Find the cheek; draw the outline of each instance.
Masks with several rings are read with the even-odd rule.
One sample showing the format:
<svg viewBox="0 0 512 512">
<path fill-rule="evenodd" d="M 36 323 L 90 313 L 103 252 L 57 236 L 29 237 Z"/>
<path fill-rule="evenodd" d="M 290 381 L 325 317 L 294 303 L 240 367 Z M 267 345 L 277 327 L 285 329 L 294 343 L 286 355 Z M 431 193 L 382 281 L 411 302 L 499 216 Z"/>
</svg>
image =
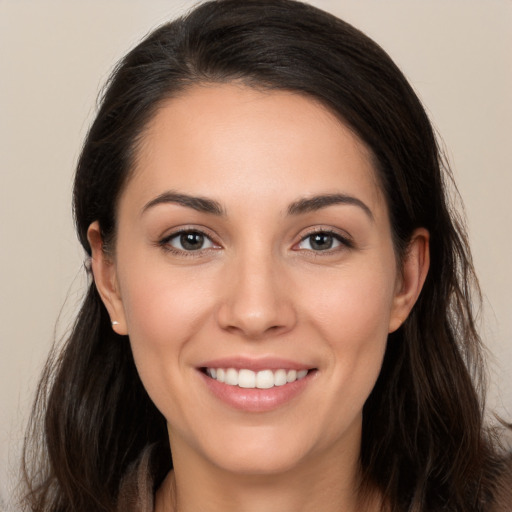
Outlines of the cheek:
<svg viewBox="0 0 512 512">
<path fill-rule="evenodd" d="M 307 306 L 319 328 L 325 332 L 325 336 L 334 341 L 339 338 L 341 343 L 347 344 L 356 350 L 359 345 L 371 344 L 376 335 L 387 337 L 389 321 L 393 305 L 395 280 L 394 273 L 387 268 L 365 266 L 358 269 L 343 270 L 327 279 L 323 280 L 323 286 L 312 288 L 316 290 L 314 294 L 310 295 Z"/>
<path fill-rule="evenodd" d="M 117 271 L 123 305 L 130 337 L 156 349 L 162 344 L 167 346 L 175 340 L 187 337 L 187 333 L 197 325 L 197 321 L 208 307 L 212 297 L 210 281 L 213 277 L 212 272 L 192 271 L 186 266 L 171 265 L 162 250 L 147 247 L 125 234 L 125 239 L 119 239 Z"/>
<path fill-rule="evenodd" d="M 339 278 L 331 280 L 328 286 L 323 287 L 322 292 L 315 293 L 308 303 L 310 322 L 316 332 L 320 333 L 328 350 L 330 376 L 333 380 L 335 393 L 343 397 L 344 410 L 336 409 L 333 414 L 343 413 L 345 418 L 351 418 L 360 411 L 372 389 L 379 374 L 387 342 L 389 321 L 394 297 L 394 274 L 387 269 L 381 269 L 377 266 L 369 271 L 367 266 L 362 272 L 340 273 Z"/>
<path fill-rule="evenodd" d="M 188 272 L 162 265 L 152 264 L 145 261 L 145 265 L 139 265 L 135 268 L 137 262 L 131 259 L 130 263 L 119 271 L 122 288 L 122 298 L 133 355 L 139 374 L 149 394 L 158 405 L 160 395 L 169 389 L 169 381 L 173 380 L 184 361 L 189 340 L 194 338 L 212 307 L 213 299 L 208 277 L 203 275 L 201 280 L 195 278 Z"/>
<path fill-rule="evenodd" d="M 152 343 L 156 345 L 160 343 L 167 345 L 173 339 L 186 337 L 187 333 L 201 316 L 208 300 L 208 295 L 204 290 L 204 286 L 198 286 L 187 280 L 183 284 L 179 278 L 169 279 L 161 275 L 157 279 L 133 280 L 123 292 L 123 304 L 127 319 L 127 323 L 130 337 L 139 338 L 148 344 Z"/>
</svg>

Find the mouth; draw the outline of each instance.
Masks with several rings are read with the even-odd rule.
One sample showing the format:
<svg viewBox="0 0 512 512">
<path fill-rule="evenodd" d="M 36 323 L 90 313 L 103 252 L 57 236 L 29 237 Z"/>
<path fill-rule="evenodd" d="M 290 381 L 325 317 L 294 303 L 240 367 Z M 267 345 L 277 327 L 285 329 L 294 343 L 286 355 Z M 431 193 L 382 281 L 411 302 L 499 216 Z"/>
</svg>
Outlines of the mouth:
<svg viewBox="0 0 512 512">
<path fill-rule="evenodd" d="M 234 368 L 212 367 L 204 367 L 200 370 L 210 378 L 220 383 L 245 389 L 269 389 L 284 386 L 303 379 L 315 369 L 265 369 L 258 371 L 244 368 L 238 369 Z"/>
<path fill-rule="evenodd" d="M 202 362 L 197 368 L 199 374 L 210 393 L 227 406 L 241 411 L 259 413 L 274 411 L 288 404 L 293 404 L 309 389 L 316 389 L 315 383 L 319 368 L 306 366 L 307 363 L 274 357 L 267 357 L 255 358 L 240 356 L 236 356 Z"/>
</svg>

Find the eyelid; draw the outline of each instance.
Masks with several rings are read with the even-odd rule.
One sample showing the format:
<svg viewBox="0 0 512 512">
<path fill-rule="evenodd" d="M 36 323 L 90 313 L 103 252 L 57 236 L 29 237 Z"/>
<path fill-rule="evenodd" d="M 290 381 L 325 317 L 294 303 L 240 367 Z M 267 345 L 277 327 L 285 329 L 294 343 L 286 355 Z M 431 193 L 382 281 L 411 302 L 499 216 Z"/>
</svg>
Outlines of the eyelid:
<svg viewBox="0 0 512 512">
<path fill-rule="evenodd" d="M 180 255 L 190 257 L 204 255 L 205 252 L 221 249 L 222 245 L 217 241 L 217 237 L 211 233 L 209 229 L 202 227 L 191 225 L 187 225 L 174 228 L 169 232 L 159 238 L 156 244 L 166 251 Z M 299 251 L 306 251 L 317 255 L 334 253 L 344 249 L 351 249 L 355 247 L 352 237 L 346 232 L 332 227 L 316 226 L 307 229 L 307 231 L 302 233 L 299 240 L 293 245 L 292 250 Z M 202 235 L 211 243 L 210 247 L 203 248 L 195 250 L 187 250 L 174 247 L 169 242 L 174 239 L 185 233 L 197 233 Z M 304 249 L 297 246 L 315 234 L 325 234 L 333 237 L 340 245 L 323 250 Z"/>
<path fill-rule="evenodd" d="M 175 228 L 170 232 L 159 238 L 157 245 L 170 252 L 188 257 L 199 256 L 209 251 L 221 248 L 221 245 L 216 241 L 214 236 L 207 230 L 203 228 L 195 226 L 182 226 L 178 228 Z M 209 247 L 199 249 L 191 251 L 177 248 L 171 245 L 170 241 L 177 238 L 186 233 L 196 233 L 205 237 L 212 245 Z"/>
<path fill-rule="evenodd" d="M 325 234 L 331 236 L 341 244 L 339 246 L 321 251 L 315 251 L 311 249 L 303 249 L 299 248 L 295 250 L 302 250 L 312 252 L 316 254 L 326 254 L 338 251 L 344 248 L 354 248 L 354 242 L 352 238 L 348 233 L 329 227 L 317 226 L 319 227 L 310 228 L 306 233 L 302 234 L 298 242 L 294 244 L 294 248 L 296 247 L 308 238 L 316 234 Z"/>
</svg>

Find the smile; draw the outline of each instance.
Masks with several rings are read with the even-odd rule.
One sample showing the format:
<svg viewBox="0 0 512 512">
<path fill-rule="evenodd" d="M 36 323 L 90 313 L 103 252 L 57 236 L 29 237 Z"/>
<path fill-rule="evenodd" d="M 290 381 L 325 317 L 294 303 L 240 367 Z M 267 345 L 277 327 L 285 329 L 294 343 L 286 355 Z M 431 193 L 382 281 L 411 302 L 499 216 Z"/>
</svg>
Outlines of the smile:
<svg viewBox="0 0 512 512">
<path fill-rule="evenodd" d="M 248 369 L 222 368 L 209 368 L 205 368 L 205 373 L 210 377 L 218 382 L 226 384 L 230 386 L 236 386 L 246 389 L 269 389 L 278 386 L 282 386 L 302 379 L 307 376 L 308 370 L 304 369 L 300 370 L 290 369 L 279 369 L 275 370 L 267 369 L 259 371 L 255 371 Z"/>
<path fill-rule="evenodd" d="M 308 389 L 315 388 L 315 382 L 319 373 L 318 368 L 307 363 L 274 357 L 255 358 L 239 356 L 211 360 L 202 362 L 196 368 L 207 390 L 220 401 L 231 408 L 250 413 L 261 413 L 275 411 L 281 407 L 294 402 Z"/>
</svg>

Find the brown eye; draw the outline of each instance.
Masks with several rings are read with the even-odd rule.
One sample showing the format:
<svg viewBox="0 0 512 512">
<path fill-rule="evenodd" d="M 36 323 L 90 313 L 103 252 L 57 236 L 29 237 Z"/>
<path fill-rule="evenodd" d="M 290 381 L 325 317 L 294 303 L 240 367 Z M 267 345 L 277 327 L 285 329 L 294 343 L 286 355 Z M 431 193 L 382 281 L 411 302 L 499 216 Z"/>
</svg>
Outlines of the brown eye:
<svg viewBox="0 0 512 512">
<path fill-rule="evenodd" d="M 308 250 L 318 252 L 326 251 L 344 246 L 348 247 L 352 247 L 352 243 L 348 240 L 336 233 L 325 231 L 317 231 L 319 232 L 312 233 L 303 238 L 298 245 L 298 248 L 302 250 Z"/>
<path fill-rule="evenodd" d="M 317 233 L 309 237 L 310 245 L 313 250 L 324 250 L 331 249 L 334 243 L 334 239 L 332 235 L 325 233 Z"/>
<path fill-rule="evenodd" d="M 204 236 L 199 233 L 182 233 L 179 238 L 182 246 L 186 250 L 196 250 L 201 249 L 204 243 Z"/>
<path fill-rule="evenodd" d="M 178 250 L 187 252 L 200 250 L 214 247 L 213 242 L 204 234 L 198 231 L 183 231 L 168 238 L 165 243 Z"/>
</svg>

